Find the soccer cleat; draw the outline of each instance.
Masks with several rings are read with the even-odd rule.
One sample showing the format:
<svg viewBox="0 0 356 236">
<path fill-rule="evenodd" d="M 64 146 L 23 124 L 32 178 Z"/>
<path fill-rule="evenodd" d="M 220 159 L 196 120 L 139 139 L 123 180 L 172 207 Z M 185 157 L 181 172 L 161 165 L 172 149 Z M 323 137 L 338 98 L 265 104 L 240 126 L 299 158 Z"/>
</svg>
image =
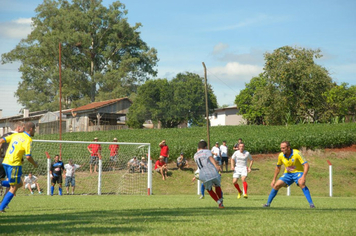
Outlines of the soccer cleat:
<svg viewBox="0 0 356 236">
<path fill-rule="evenodd" d="M 221 203 L 220 201 L 219 206 L 220 209 L 225 208 L 222 201 Z"/>
<path fill-rule="evenodd" d="M 263 207 L 265 208 L 270 207 L 270 204 L 264 204 Z"/>
<path fill-rule="evenodd" d="M 201 197 L 200 195 L 200 199 L 204 199 L 206 197 L 202 195 Z"/>
<path fill-rule="evenodd" d="M 37 193 L 42 194 L 42 192 L 40 191 Z"/>
<path fill-rule="evenodd" d="M 35 193 L 31 192 L 32 195 Z"/>
<path fill-rule="evenodd" d="M 6 211 L 5 210 L 1 210 L 0 212 L 2 213 L 6 213 Z"/>
<path fill-rule="evenodd" d="M 244 194 L 243 197 L 247 199 L 248 198 L 247 194 Z"/>
<path fill-rule="evenodd" d="M 310 204 L 310 208 L 315 208 L 315 205 L 314 204 Z"/>
<path fill-rule="evenodd" d="M 240 199 L 241 197 L 241 193 L 239 192 L 238 191 L 237 199 Z"/>
</svg>

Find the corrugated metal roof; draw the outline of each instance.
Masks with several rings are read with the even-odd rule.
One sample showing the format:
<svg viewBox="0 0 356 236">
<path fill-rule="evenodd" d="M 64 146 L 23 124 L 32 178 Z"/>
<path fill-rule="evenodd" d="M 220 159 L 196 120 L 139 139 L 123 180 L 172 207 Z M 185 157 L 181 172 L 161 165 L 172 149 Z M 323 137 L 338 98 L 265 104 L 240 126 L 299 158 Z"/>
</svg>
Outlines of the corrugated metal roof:
<svg viewBox="0 0 356 236">
<path fill-rule="evenodd" d="M 123 98 L 113 99 L 99 102 L 95 102 L 79 107 L 75 108 L 70 111 L 64 112 L 66 113 L 70 113 L 71 111 L 75 112 L 79 111 L 90 110 L 99 108 L 107 106 L 122 100 L 128 99 L 131 103 L 131 100 L 126 97 Z"/>
</svg>

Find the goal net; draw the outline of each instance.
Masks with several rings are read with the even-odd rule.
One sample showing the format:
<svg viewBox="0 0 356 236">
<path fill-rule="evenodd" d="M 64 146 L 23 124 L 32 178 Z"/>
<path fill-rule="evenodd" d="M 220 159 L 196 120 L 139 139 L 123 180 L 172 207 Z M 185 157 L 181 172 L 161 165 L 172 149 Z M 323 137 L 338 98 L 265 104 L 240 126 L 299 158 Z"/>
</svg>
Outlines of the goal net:
<svg viewBox="0 0 356 236">
<path fill-rule="evenodd" d="M 64 141 L 44 140 L 33 140 L 32 147 L 32 156 L 38 164 L 38 168 L 34 168 L 29 162 L 25 161 L 23 165 L 23 178 L 31 172 L 36 177 L 43 194 L 51 194 L 51 184 L 50 167 L 54 160 L 55 155 L 59 155 L 64 165 L 68 164 L 70 160 L 72 163 L 81 166 L 74 171 L 75 187 L 74 194 L 87 195 L 115 194 L 126 195 L 152 195 L 152 162 L 150 159 L 150 143 L 98 142 Z M 99 144 L 101 149 L 95 161 L 87 147 L 91 144 Z M 63 194 L 67 194 L 64 175 L 62 173 L 62 188 Z M 110 150 L 110 145 L 119 145 L 116 156 Z M 29 189 L 22 188 L 18 190 L 17 194 L 30 194 Z M 54 195 L 59 194 L 57 183 L 54 189 Z M 72 187 L 69 187 L 69 194 L 72 194 Z M 37 188 L 33 190 L 34 194 L 38 194 Z M 89 170 L 92 169 L 92 174 Z"/>
</svg>

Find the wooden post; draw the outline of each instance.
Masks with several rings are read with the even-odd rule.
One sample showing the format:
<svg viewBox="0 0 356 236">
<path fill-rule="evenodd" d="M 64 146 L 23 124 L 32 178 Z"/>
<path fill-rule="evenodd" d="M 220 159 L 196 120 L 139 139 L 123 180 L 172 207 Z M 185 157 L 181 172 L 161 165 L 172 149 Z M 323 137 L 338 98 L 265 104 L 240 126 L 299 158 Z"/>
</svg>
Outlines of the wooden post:
<svg viewBox="0 0 356 236">
<path fill-rule="evenodd" d="M 208 101 L 208 97 L 207 82 L 207 78 L 206 67 L 204 62 L 202 62 L 204 69 L 205 88 L 205 97 L 206 113 L 206 117 L 207 133 L 207 140 L 208 148 L 210 151 L 210 135 L 209 118 Z"/>
</svg>

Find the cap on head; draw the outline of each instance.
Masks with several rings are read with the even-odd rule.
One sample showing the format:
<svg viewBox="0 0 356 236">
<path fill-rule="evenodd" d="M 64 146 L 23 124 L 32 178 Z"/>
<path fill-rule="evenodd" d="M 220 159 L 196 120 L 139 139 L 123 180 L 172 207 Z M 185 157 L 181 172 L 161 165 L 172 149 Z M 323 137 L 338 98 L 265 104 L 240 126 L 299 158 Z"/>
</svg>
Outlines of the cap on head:
<svg viewBox="0 0 356 236">
<path fill-rule="evenodd" d="M 164 159 L 164 157 L 163 156 L 159 156 L 159 159 Z"/>
<path fill-rule="evenodd" d="M 114 138 L 113 141 L 117 141 L 117 138 Z"/>
<path fill-rule="evenodd" d="M 217 144 L 219 144 L 219 142 L 214 143 Z"/>
<path fill-rule="evenodd" d="M 184 155 L 183 151 L 182 153 L 181 151 L 180 155 Z"/>
<path fill-rule="evenodd" d="M 98 140 L 97 136 L 96 138 L 95 136 L 94 140 Z"/>
<path fill-rule="evenodd" d="M 143 160 L 145 160 L 145 157 L 140 158 Z"/>
</svg>

